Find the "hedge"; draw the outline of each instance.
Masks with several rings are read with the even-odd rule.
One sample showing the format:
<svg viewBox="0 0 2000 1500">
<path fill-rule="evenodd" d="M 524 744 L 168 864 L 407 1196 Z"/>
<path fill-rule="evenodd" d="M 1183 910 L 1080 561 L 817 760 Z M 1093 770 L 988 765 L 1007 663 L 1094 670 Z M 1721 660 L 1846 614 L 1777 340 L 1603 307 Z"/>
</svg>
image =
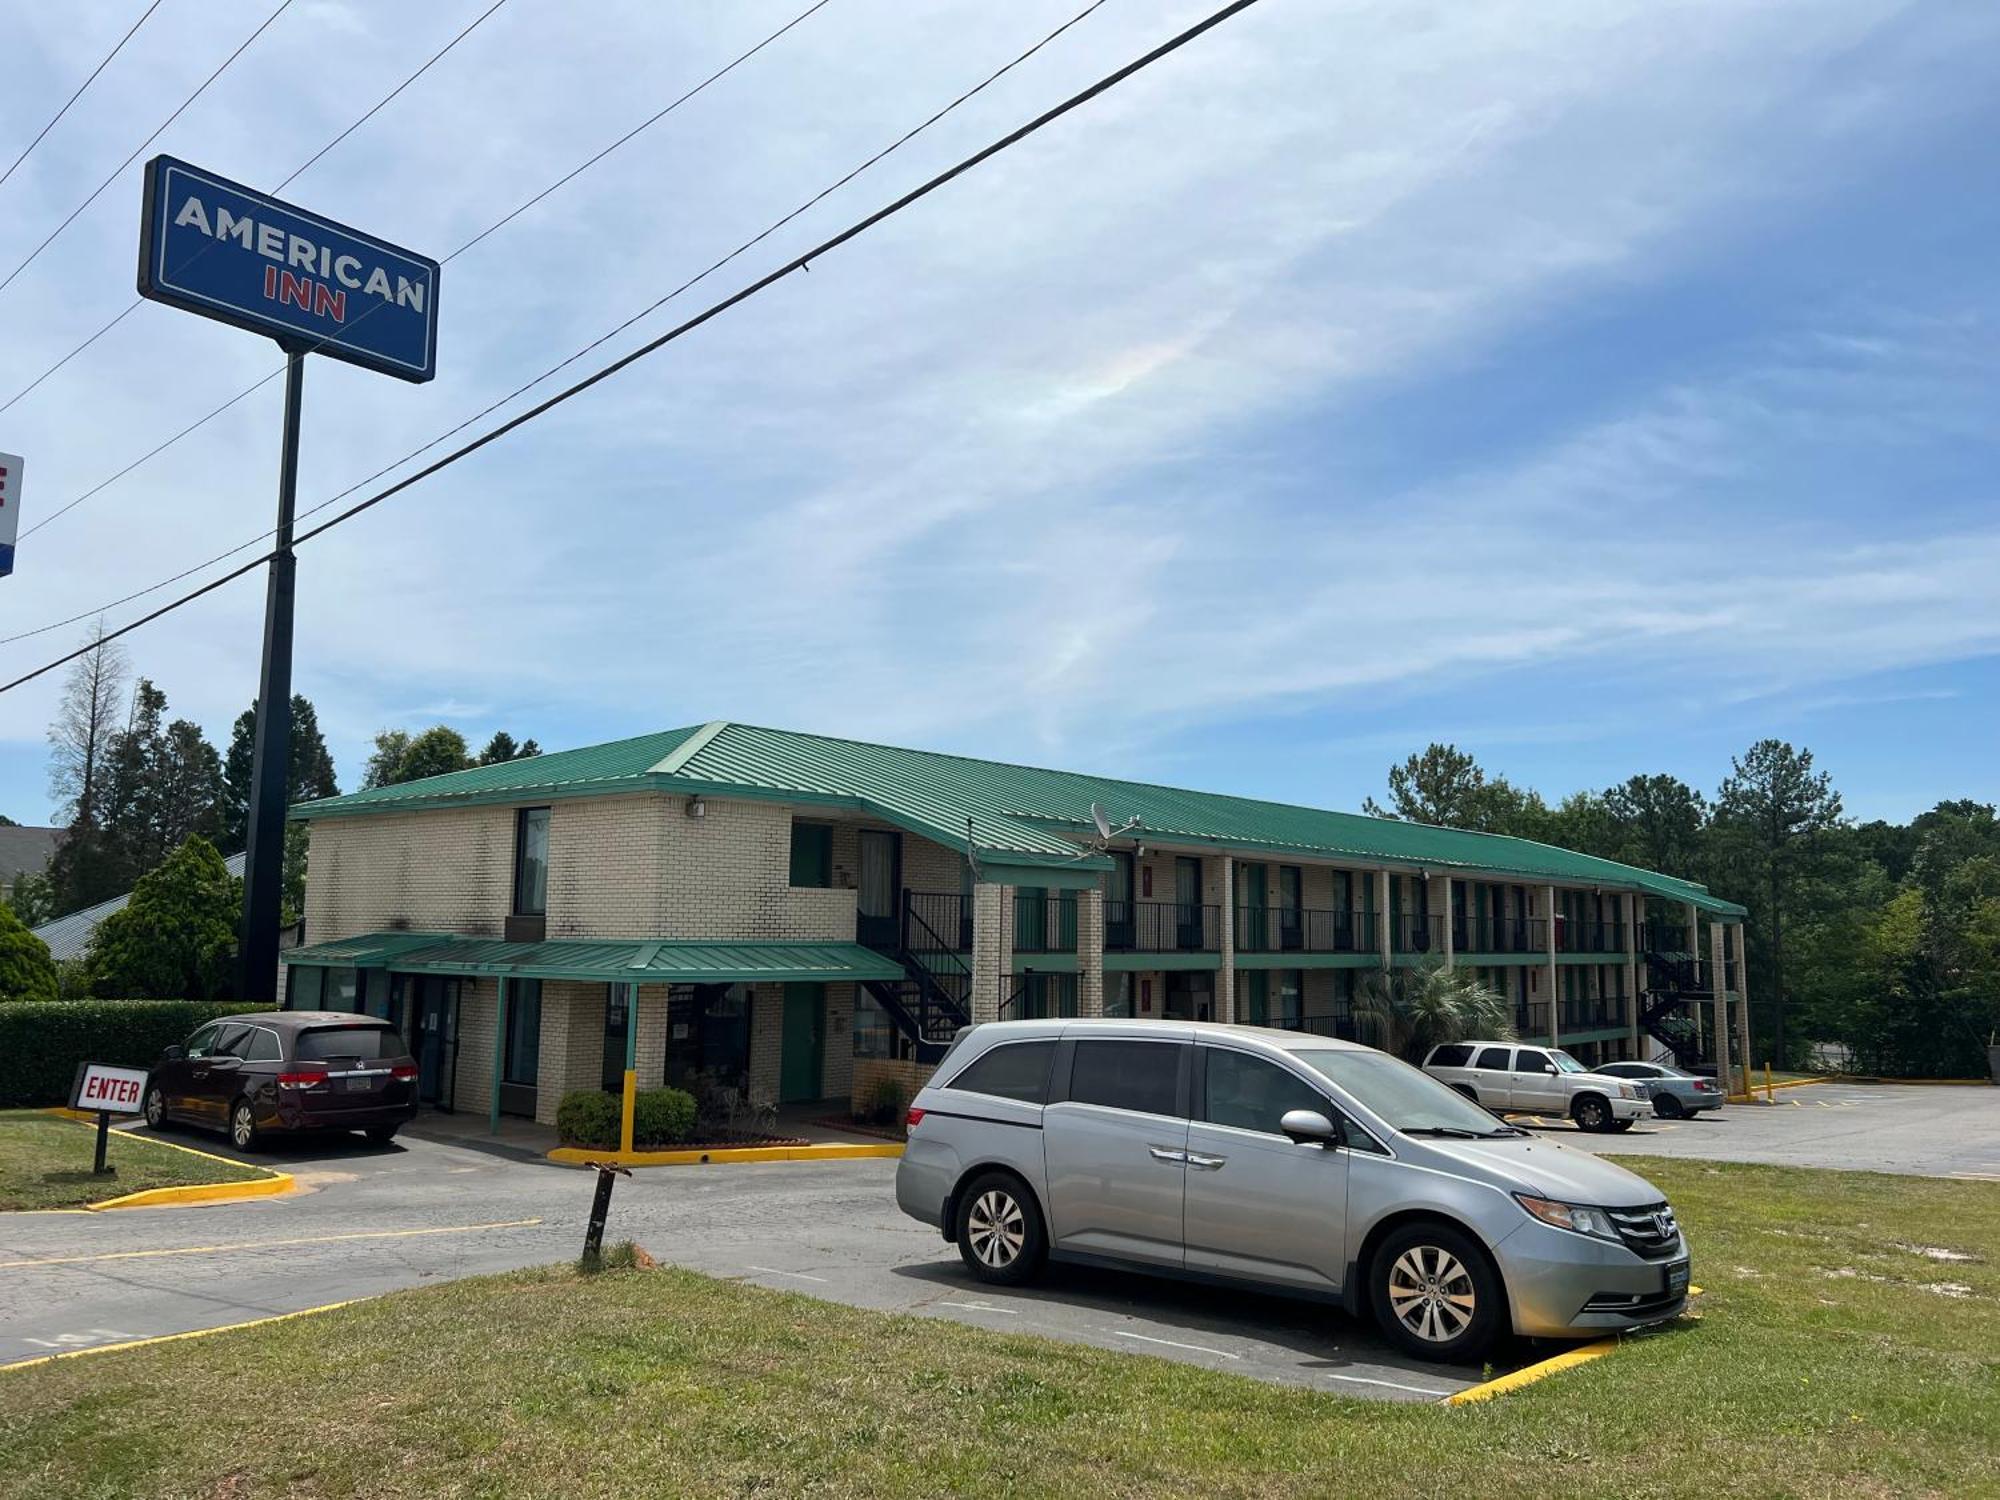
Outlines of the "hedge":
<svg viewBox="0 0 2000 1500">
<path fill-rule="evenodd" d="M 42 1107 L 67 1103 L 79 1061 L 151 1068 L 166 1046 L 179 1044 L 207 1020 L 243 1011 L 240 1004 L 166 1000 L 80 1000 L 0 1004 L 0 1107 Z"/>
<path fill-rule="evenodd" d="M 618 1148 L 622 1121 L 622 1100 L 616 1095 L 595 1090 L 579 1090 L 566 1093 L 559 1102 L 556 1121 L 560 1141 L 565 1145 L 601 1149 Z M 675 1088 L 639 1090 L 635 1099 L 634 1126 L 634 1148 L 666 1146 L 687 1140 L 694 1131 L 697 1107 L 693 1095 Z"/>
</svg>

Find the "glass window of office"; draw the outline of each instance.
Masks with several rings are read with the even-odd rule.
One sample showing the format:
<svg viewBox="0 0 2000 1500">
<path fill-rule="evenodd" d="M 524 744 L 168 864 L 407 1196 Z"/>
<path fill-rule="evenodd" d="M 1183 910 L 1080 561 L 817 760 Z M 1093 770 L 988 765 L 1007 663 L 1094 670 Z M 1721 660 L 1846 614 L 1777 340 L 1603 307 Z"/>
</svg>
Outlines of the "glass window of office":
<svg viewBox="0 0 2000 1500">
<path fill-rule="evenodd" d="M 832 885 L 831 825 L 798 821 L 794 819 L 791 830 L 790 867 L 789 884 L 793 887 L 826 888 Z"/>
<path fill-rule="evenodd" d="M 532 1087 L 538 1079 L 542 999 L 541 981 L 537 979 L 515 979 L 508 982 L 506 1033 L 503 1066 L 503 1083 Z"/>
<path fill-rule="evenodd" d="M 547 894 L 547 871 L 550 809 L 546 807 L 520 809 L 517 814 L 517 830 L 514 878 L 513 911 L 518 916 L 542 916 L 546 914 Z"/>
</svg>

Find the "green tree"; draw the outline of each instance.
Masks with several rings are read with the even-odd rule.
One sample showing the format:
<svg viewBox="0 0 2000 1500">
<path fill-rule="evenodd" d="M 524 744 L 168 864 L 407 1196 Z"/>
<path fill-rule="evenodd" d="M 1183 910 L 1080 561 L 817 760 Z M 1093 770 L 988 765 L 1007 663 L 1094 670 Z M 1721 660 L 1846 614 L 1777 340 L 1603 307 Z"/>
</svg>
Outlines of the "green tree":
<svg viewBox="0 0 2000 1500">
<path fill-rule="evenodd" d="M 541 753 L 535 740 L 531 738 L 518 744 L 506 730 L 500 730 L 495 733 L 478 756 L 476 764 L 483 766 L 536 756 Z"/>
<path fill-rule="evenodd" d="M 394 783 L 399 784 L 470 768 L 472 762 L 463 734 L 446 726 L 440 725 L 423 731 L 411 740 L 398 766 Z"/>
<path fill-rule="evenodd" d="M 397 729 L 384 729 L 374 736 L 374 748 L 364 768 L 362 786 L 364 790 L 396 784 L 398 770 L 411 742 L 411 736 L 405 731 Z"/>
<path fill-rule="evenodd" d="M 0 1002 L 25 1001 L 52 1001 L 58 998 L 58 975 L 47 945 L 27 928 L 9 905 L 0 902 Z"/>
<path fill-rule="evenodd" d="M 303 694 L 292 696 L 291 728 L 285 801 L 289 803 L 339 795 L 334 763 L 319 727 L 314 706 Z M 236 720 L 224 764 L 224 811 L 222 847 L 233 850 L 245 847 L 252 782 L 257 705 L 254 701 Z"/>
<path fill-rule="evenodd" d="M 104 801 L 108 756 L 122 708 L 129 665 L 122 647 L 108 639 L 101 619 L 92 627 L 87 651 L 70 667 L 48 736 L 51 751 L 50 787 L 67 825 L 51 863 L 52 905 L 57 913 L 69 913 L 126 889 L 104 837 Z"/>
<path fill-rule="evenodd" d="M 103 827 L 105 843 L 120 877 L 118 890 L 128 889 L 134 880 L 159 864 L 190 836 L 218 837 L 222 825 L 223 777 L 220 757 L 191 720 L 164 721 L 168 700 L 152 681 L 141 677 L 136 686 L 128 725 L 112 737 L 108 755 Z"/>
<path fill-rule="evenodd" d="M 28 872 L 19 876 L 9 894 L 7 904 L 24 925 L 31 927 L 37 926 L 56 917 L 56 885 L 53 877 L 49 872 L 37 873 Z"/>
<path fill-rule="evenodd" d="M 1353 1011 L 1358 1034 L 1368 1044 L 1412 1062 L 1420 1061 L 1434 1045 L 1473 1038 L 1503 1040 L 1513 1038 L 1513 1012 L 1503 996 L 1479 980 L 1471 970 L 1430 963 L 1416 967 L 1369 971 L 1357 988 Z"/>
<path fill-rule="evenodd" d="M 1538 793 L 1516 788 L 1502 776 L 1488 776 L 1472 756 L 1452 745 L 1433 742 L 1421 753 L 1411 755 L 1388 772 L 1389 807 L 1367 798 L 1363 810 L 1374 816 L 1480 831 L 1538 838 L 1550 814 Z"/>
<path fill-rule="evenodd" d="M 127 905 L 98 923 L 88 955 L 91 988 L 98 996 L 202 1000 L 229 999 L 236 947 L 236 925 L 241 903 L 241 882 L 229 873 L 219 852 L 208 839 L 193 834 L 157 867 L 139 880 Z"/>
<path fill-rule="evenodd" d="M 1780 1060 L 1788 1058 L 1785 1031 L 1787 988 L 1783 922 L 1799 886 L 1823 856 L 1828 834 L 1840 826 L 1842 805 L 1827 773 L 1814 771 L 1812 754 L 1775 739 L 1764 739 L 1732 761 L 1732 771 L 1719 790 L 1715 820 L 1729 841 L 1738 873 L 1761 898 L 1752 907 L 1750 931 L 1754 944 L 1763 949 L 1766 1005 L 1773 1051 Z"/>
<path fill-rule="evenodd" d="M 1699 791 L 1669 774 L 1636 775 L 1604 792 L 1604 806 L 1618 830 L 1616 859 L 1648 869 L 1688 879 L 1699 879 L 1707 861 L 1705 844 L 1709 817 L 1707 803 Z"/>
</svg>

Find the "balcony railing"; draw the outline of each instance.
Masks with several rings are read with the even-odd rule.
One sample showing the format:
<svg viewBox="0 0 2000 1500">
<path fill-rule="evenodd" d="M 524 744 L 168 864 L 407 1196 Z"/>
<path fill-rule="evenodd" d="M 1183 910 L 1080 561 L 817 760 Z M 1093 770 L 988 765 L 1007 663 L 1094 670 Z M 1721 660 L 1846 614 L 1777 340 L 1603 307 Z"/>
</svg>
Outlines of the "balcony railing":
<svg viewBox="0 0 2000 1500">
<path fill-rule="evenodd" d="M 964 894 L 909 890 L 904 893 L 904 925 L 903 946 L 914 953 L 941 952 L 969 953 L 972 947 L 972 903 Z"/>
<path fill-rule="evenodd" d="M 1625 924 L 1621 921 L 1588 920 L 1559 920 L 1557 927 L 1557 947 L 1559 952 L 1596 953 L 1623 953 L 1625 949 Z"/>
<path fill-rule="evenodd" d="M 1457 953 L 1545 953 L 1547 937 L 1546 918 L 1495 918 L 1479 916 L 1454 921 L 1454 948 Z"/>
<path fill-rule="evenodd" d="M 1548 1038 L 1550 1010 L 1546 1002 L 1516 1003 L 1515 1024 L 1517 1033 L 1525 1042 Z"/>
<path fill-rule="evenodd" d="M 1412 913 L 1393 913 L 1390 919 L 1391 948 L 1393 953 L 1406 954 L 1443 953 L 1444 943 L 1443 921 L 1441 917 Z"/>
<path fill-rule="evenodd" d="M 1665 953 L 1690 952 L 1687 928 L 1682 924 L 1653 921 L 1643 924 L 1643 941 L 1647 951 Z"/>
<path fill-rule="evenodd" d="M 1015 899 L 1015 918 L 1013 949 L 1016 953 L 1074 953 L 1077 949 L 1077 901 L 1075 896 L 1039 896 L 1017 893 Z"/>
<path fill-rule="evenodd" d="M 1164 902 L 1106 900 L 1105 905 L 1105 946 L 1107 951 L 1130 952 L 1220 951 L 1220 905 Z"/>
<path fill-rule="evenodd" d="M 1283 907 L 1269 909 L 1240 906 L 1235 911 L 1234 949 L 1242 953 L 1285 952 L 1329 953 L 1344 952 L 1372 953 L 1376 951 L 1375 923 L 1368 913 Z"/>
<path fill-rule="evenodd" d="M 1621 998 L 1605 996 L 1563 1001 L 1561 1013 L 1561 1024 L 1565 1033 L 1577 1030 L 1596 1029 L 1621 1025 L 1625 1022 L 1625 1001 Z"/>
</svg>

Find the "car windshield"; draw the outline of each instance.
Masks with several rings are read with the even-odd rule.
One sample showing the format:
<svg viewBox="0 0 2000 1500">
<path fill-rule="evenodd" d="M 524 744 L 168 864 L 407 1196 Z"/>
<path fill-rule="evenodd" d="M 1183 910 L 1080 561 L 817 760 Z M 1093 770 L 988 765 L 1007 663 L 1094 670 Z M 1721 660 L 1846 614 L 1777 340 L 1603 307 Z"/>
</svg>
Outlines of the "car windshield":
<svg viewBox="0 0 2000 1500">
<path fill-rule="evenodd" d="M 1425 1073 L 1385 1053 L 1371 1050 L 1311 1048 L 1293 1050 L 1292 1056 L 1334 1083 L 1390 1126 L 1407 1133 L 1485 1137 L 1521 1134 L 1459 1093 Z"/>
<path fill-rule="evenodd" d="M 1550 1050 L 1548 1055 L 1560 1073 L 1584 1073 L 1590 1071 L 1566 1052 L 1559 1050 Z"/>
<path fill-rule="evenodd" d="M 298 1034 L 295 1056 L 300 1060 L 323 1061 L 335 1058 L 352 1058 L 371 1061 L 402 1055 L 406 1050 L 399 1033 L 387 1026 L 348 1025 L 307 1029 Z"/>
</svg>

